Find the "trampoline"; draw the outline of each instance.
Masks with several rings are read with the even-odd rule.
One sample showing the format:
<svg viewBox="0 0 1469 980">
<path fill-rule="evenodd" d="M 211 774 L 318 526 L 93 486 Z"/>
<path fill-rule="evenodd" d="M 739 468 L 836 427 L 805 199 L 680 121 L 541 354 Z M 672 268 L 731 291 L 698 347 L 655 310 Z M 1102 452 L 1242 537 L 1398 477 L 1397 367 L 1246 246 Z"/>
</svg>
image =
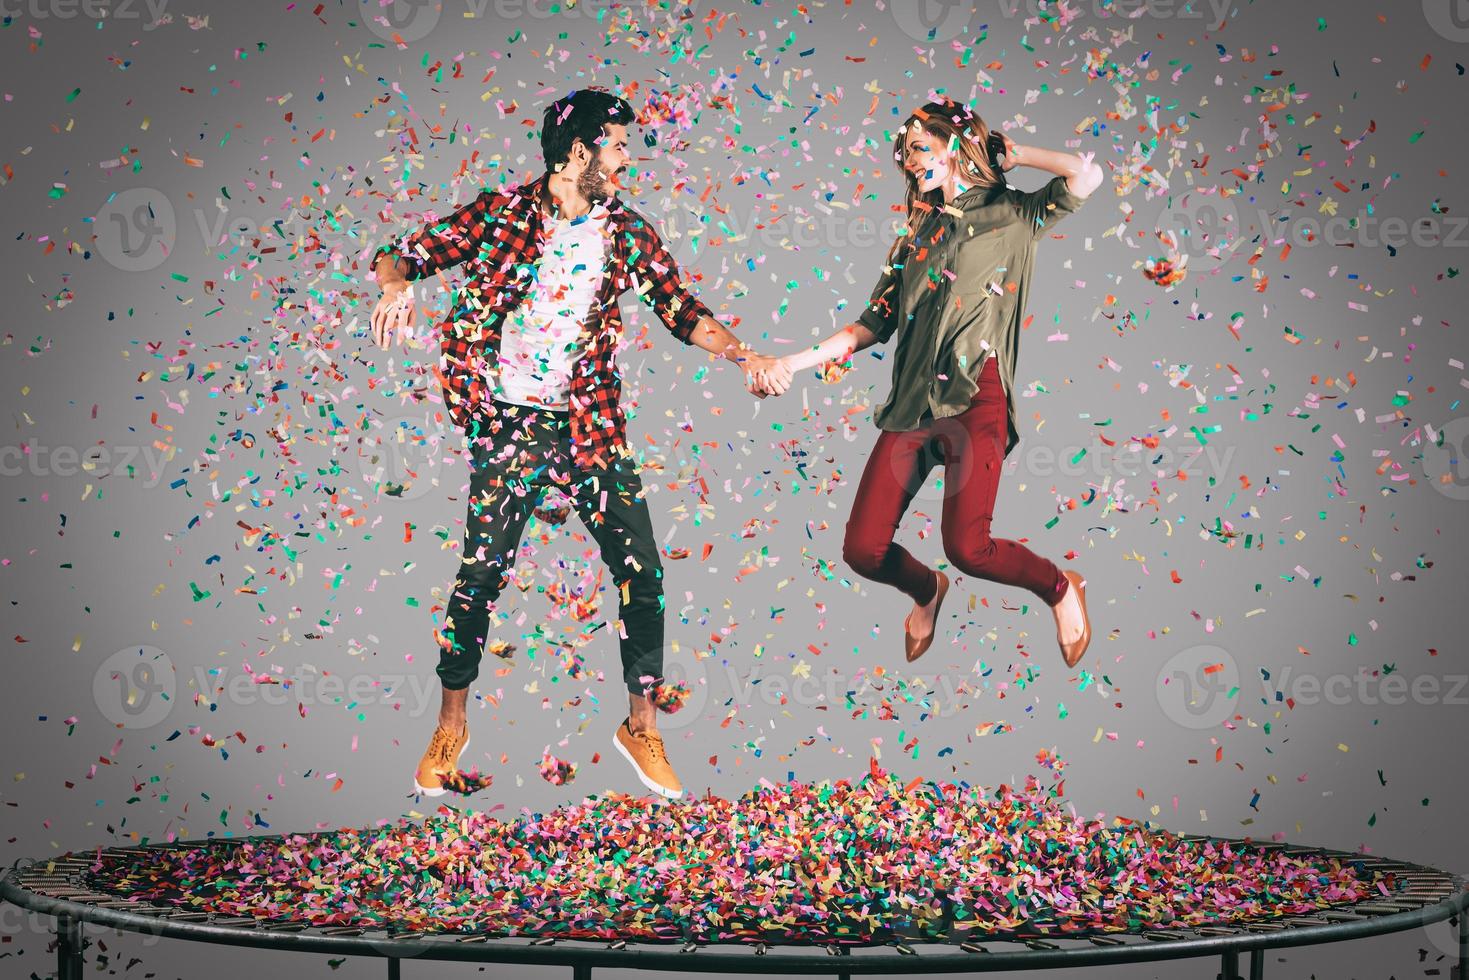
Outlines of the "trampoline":
<svg viewBox="0 0 1469 980">
<path fill-rule="evenodd" d="M 385 959 L 389 979 L 402 977 L 403 960 L 570 966 L 578 980 L 601 968 L 720 973 L 902 974 L 1031 970 L 1204 957 L 1217 957 L 1224 980 L 1261 979 L 1267 949 L 1332 943 L 1411 930 L 1447 920 L 1457 925 L 1458 978 L 1469 960 L 1469 884 L 1457 874 L 1388 858 L 1276 842 L 1177 834 L 1128 821 L 1082 820 L 1061 810 L 1058 790 L 1004 788 L 993 798 L 953 784 L 899 784 L 885 779 L 766 788 L 731 801 L 712 798 L 660 806 L 617 794 L 507 822 L 446 806 L 419 825 L 140 844 L 20 861 L 0 876 L 0 900 L 55 918 L 59 980 L 81 980 L 85 949 L 84 924 L 181 941 Z"/>
</svg>

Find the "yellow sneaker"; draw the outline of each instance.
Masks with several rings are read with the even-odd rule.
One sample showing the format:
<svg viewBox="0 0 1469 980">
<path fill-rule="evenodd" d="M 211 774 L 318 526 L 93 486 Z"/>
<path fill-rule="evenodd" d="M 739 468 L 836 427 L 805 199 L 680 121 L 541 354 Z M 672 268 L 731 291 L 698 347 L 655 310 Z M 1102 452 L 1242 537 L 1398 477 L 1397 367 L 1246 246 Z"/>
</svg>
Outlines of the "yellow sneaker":
<svg viewBox="0 0 1469 980">
<path fill-rule="evenodd" d="M 680 799 L 683 794 L 682 785 L 666 757 L 662 737 L 656 730 L 649 730 L 633 733 L 626 719 L 618 728 L 614 738 L 614 745 L 633 767 L 643 785 L 655 793 L 669 799 Z"/>
<path fill-rule="evenodd" d="M 441 795 L 446 792 L 445 782 L 446 778 L 452 781 L 457 777 L 457 762 L 467 748 L 470 738 L 466 722 L 458 734 L 442 727 L 436 727 L 428 748 L 417 767 L 414 784 L 417 793 L 432 797 Z"/>
</svg>

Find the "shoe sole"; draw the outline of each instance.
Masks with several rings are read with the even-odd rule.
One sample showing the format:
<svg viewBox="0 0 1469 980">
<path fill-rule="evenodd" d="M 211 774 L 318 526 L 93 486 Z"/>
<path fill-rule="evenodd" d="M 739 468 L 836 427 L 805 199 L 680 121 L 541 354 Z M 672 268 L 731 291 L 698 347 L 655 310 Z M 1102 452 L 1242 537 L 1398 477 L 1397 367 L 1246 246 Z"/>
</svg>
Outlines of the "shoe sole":
<svg viewBox="0 0 1469 980">
<path fill-rule="evenodd" d="M 651 791 L 665 798 L 676 800 L 682 798 L 683 790 L 673 791 L 658 784 L 647 776 L 638 765 L 629 751 L 625 748 L 620 739 L 614 736 L 613 743 L 615 747 L 633 768 L 641 783 Z"/>
<path fill-rule="evenodd" d="M 443 786 L 436 788 L 427 788 L 422 786 L 417 782 L 415 773 L 414 782 L 415 790 L 417 794 L 433 797 L 444 795 L 447 791 Z M 472 736 L 468 736 L 463 746 L 454 761 L 457 767 L 458 760 L 460 759 L 469 746 Z"/>
</svg>

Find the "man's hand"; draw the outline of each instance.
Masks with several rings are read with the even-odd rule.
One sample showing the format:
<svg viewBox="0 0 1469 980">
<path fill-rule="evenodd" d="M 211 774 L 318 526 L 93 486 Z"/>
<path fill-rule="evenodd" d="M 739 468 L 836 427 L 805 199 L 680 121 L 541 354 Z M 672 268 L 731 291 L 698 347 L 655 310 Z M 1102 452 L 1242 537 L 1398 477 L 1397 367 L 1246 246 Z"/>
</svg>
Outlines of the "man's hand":
<svg viewBox="0 0 1469 980">
<path fill-rule="evenodd" d="M 763 381 L 765 387 L 770 393 L 778 395 L 785 393 L 793 382 L 794 372 L 786 357 L 773 358 L 771 364 L 765 373 Z"/>
<path fill-rule="evenodd" d="M 777 358 L 760 355 L 752 355 L 745 363 L 747 388 L 758 397 L 764 397 L 769 394 L 781 395 L 788 389 L 793 379 L 793 371 L 785 358 Z"/>
<path fill-rule="evenodd" d="M 384 284 L 383 294 L 372 313 L 371 324 L 374 341 L 383 349 L 388 349 L 400 329 L 413 327 L 416 309 L 411 285 L 406 282 Z"/>
</svg>

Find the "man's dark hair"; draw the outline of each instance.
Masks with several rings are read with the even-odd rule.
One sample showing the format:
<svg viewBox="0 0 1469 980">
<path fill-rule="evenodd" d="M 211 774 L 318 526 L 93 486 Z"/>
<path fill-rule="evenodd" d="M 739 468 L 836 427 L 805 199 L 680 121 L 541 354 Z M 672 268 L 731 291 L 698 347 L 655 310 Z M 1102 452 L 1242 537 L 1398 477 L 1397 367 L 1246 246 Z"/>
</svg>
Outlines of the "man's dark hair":
<svg viewBox="0 0 1469 980">
<path fill-rule="evenodd" d="M 548 170 L 553 171 L 568 160 L 574 143 L 580 141 L 595 156 L 599 149 L 598 142 L 604 135 L 604 126 L 608 124 L 629 125 L 635 121 L 635 112 L 626 100 L 607 91 L 589 88 L 574 91 L 552 103 L 544 112 L 541 134 L 541 142 L 545 164 Z"/>
</svg>

